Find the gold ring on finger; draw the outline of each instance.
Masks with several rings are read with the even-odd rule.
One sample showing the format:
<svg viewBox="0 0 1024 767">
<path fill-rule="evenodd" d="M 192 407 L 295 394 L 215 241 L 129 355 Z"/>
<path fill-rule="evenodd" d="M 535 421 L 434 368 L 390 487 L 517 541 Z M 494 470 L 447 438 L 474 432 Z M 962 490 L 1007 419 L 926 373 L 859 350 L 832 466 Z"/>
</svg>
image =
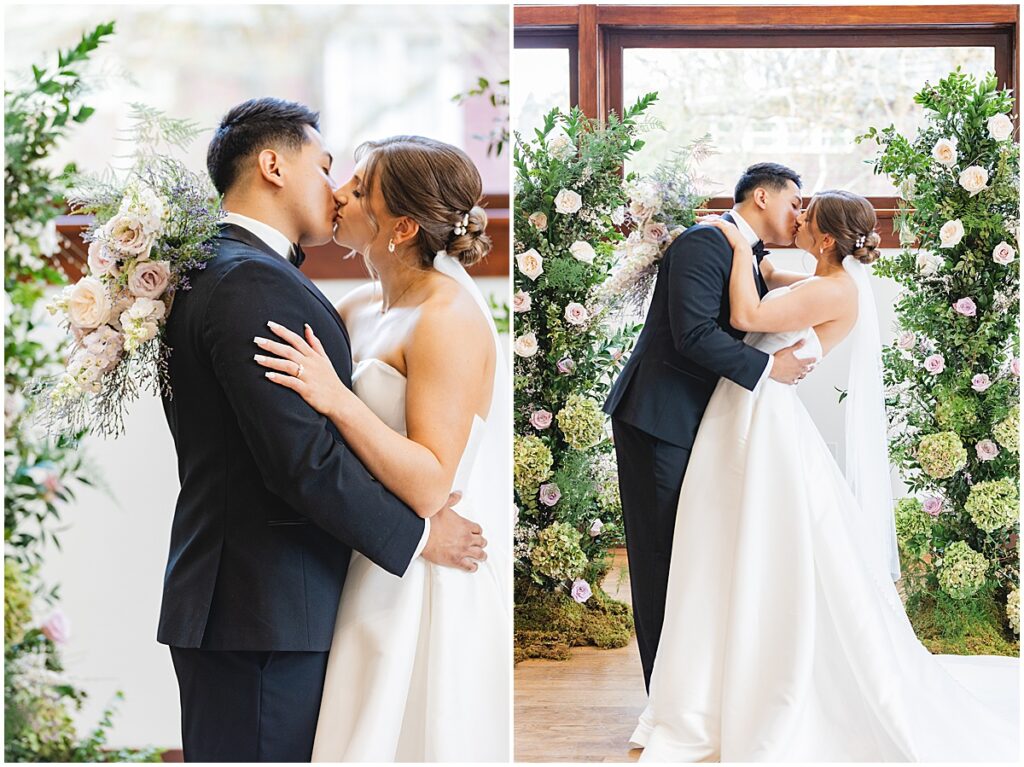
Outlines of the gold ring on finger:
<svg viewBox="0 0 1024 767">
<path fill-rule="evenodd" d="M 304 369 L 303 365 L 301 363 L 297 363 L 298 367 L 296 372 L 295 377 L 301 379 Z"/>
</svg>

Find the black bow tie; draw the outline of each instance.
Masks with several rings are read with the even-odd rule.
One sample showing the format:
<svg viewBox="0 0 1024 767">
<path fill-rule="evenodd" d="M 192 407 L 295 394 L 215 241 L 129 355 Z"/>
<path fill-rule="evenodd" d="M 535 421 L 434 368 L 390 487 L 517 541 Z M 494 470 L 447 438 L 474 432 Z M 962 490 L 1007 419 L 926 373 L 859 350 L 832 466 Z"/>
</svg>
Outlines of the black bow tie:
<svg viewBox="0 0 1024 767">
<path fill-rule="evenodd" d="M 767 251 L 762 240 L 758 240 L 753 246 L 753 252 L 757 262 L 759 264 L 770 251 Z"/>
<path fill-rule="evenodd" d="M 305 255 L 299 243 L 292 243 L 288 258 L 291 263 L 298 268 L 300 269 L 305 259 Z"/>
</svg>

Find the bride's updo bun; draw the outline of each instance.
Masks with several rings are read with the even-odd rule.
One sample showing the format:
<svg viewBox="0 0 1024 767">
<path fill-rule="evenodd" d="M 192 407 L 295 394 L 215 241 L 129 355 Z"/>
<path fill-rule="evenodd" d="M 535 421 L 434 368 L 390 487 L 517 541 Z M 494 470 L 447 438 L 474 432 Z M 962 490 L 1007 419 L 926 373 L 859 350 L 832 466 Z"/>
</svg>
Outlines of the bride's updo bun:
<svg viewBox="0 0 1024 767">
<path fill-rule="evenodd" d="M 421 267 L 427 268 L 432 265 L 436 253 L 443 250 L 467 268 L 489 254 L 492 244 L 486 232 L 487 215 L 479 205 L 482 193 L 482 181 L 478 170 L 465 152 L 449 144 L 421 136 L 394 136 L 378 141 L 368 141 L 358 147 L 355 154 L 357 162 L 366 159 L 364 185 L 368 196 L 373 185 L 379 183 L 384 201 L 391 214 L 410 218 L 420 226 L 416 243 Z"/>
<path fill-rule="evenodd" d="M 807 214 L 821 233 L 831 235 L 835 240 L 835 253 L 840 262 L 847 256 L 852 256 L 864 264 L 871 264 L 879 258 L 881 237 L 875 230 L 877 218 L 874 208 L 866 198 L 844 190 L 825 190 L 814 195 L 808 206 Z"/>
</svg>

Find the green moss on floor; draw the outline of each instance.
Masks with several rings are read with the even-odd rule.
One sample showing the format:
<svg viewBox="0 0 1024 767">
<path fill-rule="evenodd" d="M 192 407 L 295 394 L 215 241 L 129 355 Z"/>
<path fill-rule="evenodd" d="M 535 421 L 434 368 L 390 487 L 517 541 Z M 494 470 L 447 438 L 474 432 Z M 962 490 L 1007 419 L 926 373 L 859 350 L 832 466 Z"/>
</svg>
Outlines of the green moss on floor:
<svg viewBox="0 0 1024 767">
<path fill-rule="evenodd" d="M 1007 627 L 1005 612 L 1002 603 L 989 594 L 981 594 L 973 598 L 956 601 L 941 591 L 935 594 L 919 595 L 910 598 L 907 605 L 908 615 L 915 630 L 922 643 L 934 654 L 1019 656 L 1019 640 Z"/>
<path fill-rule="evenodd" d="M 530 658 L 563 660 L 569 657 L 571 647 L 592 645 L 602 648 L 614 648 L 626 646 L 633 634 L 633 620 L 629 606 L 612 598 L 600 588 L 595 589 L 592 597 L 581 605 L 563 592 L 555 593 L 531 587 L 517 590 L 517 603 L 515 607 L 515 663 Z"/>
</svg>

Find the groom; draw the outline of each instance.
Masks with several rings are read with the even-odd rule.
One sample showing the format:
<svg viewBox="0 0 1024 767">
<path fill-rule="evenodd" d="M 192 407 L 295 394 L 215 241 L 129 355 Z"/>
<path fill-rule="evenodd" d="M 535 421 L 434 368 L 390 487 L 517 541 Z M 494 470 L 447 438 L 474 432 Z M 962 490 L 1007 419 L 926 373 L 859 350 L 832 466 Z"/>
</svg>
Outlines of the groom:
<svg viewBox="0 0 1024 767">
<path fill-rule="evenodd" d="M 267 337 L 270 316 L 298 333 L 309 322 L 344 382 L 350 384 L 352 363 L 347 332 L 333 306 L 299 270 L 303 245 L 321 245 L 331 238 L 336 209 L 329 175 L 331 160 L 319 132 L 318 114 L 301 105 L 270 98 L 241 103 L 225 115 L 208 148 L 207 167 L 228 214 L 212 244 L 217 255 L 191 277 L 191 289 L 177 295 L 167 327 L 171 392 L 162 403 L 176 446 L 181 487 L 174 516 L 157 641 L 169 645 L 180 690 L 184 754 L 187 761 L 310 761 L 337 606 L 353 548 L 399 578 L 415 557 L 473 572 L 485 557 L 481 528 L 450 510 L 457 497 L 430 520 L 421 519 L 373 478 L 346 445 L 336 428 L 289 390 L 269 382 L 253 358 L 253 337 Z"/>
<path fill-rule="evenodd" d="M 661 260 L 652 301 L 634 351 L 614 384 L 604 409 L 612 418 L 627 547 L 634 617 L 645 682 L 648 690 L 663 621 L 677 502 L 697 429 L 718 380 L 723 377 L 753 391 L 766 376 L 793 385 L 807 373 L 814 361 L 798 359 L 793 353 L 803 342 L 770 355 L 742 343 L 743 333 L 730 326 L 729 279 L 734 254 L 724 235 L 715 228 L 697 224 L 679 235 Z M 754 247 L 755 263 L 751 263 L 762 298 L 768 289 L 759 267 L 764 255 L 763 240 L 783 245 L 792 244 L 802 203 L 799 176 L 787 167 L 771 162 L 750 166 L 736 184 L 734 208 L 723 217 L 733 221 Z"/>
</svg>

